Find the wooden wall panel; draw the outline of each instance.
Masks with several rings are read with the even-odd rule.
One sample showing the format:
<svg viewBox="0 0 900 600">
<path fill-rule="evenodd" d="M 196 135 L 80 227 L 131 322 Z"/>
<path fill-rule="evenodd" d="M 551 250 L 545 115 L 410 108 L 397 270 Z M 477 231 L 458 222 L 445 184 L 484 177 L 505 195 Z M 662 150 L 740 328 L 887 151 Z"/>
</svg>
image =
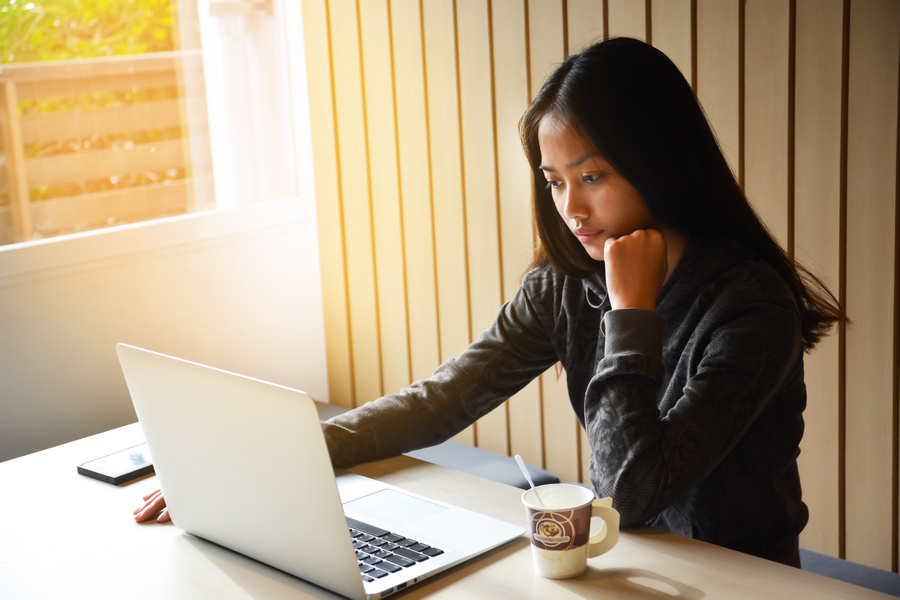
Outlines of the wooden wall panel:
<svg viewBox="0 0 900 600">
<path fill-rule="evenodd" d="M 607 0 L 608 6 L 608 33 L 610 37 L 620 36 L 635 38 L 646 42 L 647 24 L 646 6 L 644 2 L 629 0 Z"/>
<path fill-rule="evenodd" d="M 604 39 L 605 26 L 604 21 L 604 0 L 569 0 L 567 7 L 568 52 L 573 53 L 597 41 Z"/>
<path fill-rule="evenodd" d="M 822 278 L 837 296 L 840 288 L 842 247 L 841 240 L 841 184 L 842 44 L 843 0 L 800 0 L 797 4 L 796 18 L 795 179 L 795 257 Z M 839 556 L 842 519 L 839 498 L 841 475 L 840 365 L 840 334 L 836 332 L 821 343 L 805 360 L 808 401 L 804 416 L 806 427 L 799 460 L 804 498 L 810 510 L 810 523 L 801 535 L 801 547 L 835 556 Z"/>
<path fill-rule="evenodd" d="M 405 275 L 411 380 L 420 380 L 428 377 L 440 362 L 433 227 L 433 215 L 430 189 L 429 144 L 423 48 L 423 34 L 418 0 L 393 0 L 387 5 L 391 11 L 397 130 L 397 150 L 400 178 L 401 210 L 404 246 Z M 391 336 L 391 332 L 383 330 L 383 334 Z"/>
<path fill-rule="evenodd" d="M 746 6 L 744 116 L 745 122 L 752 125 L 745 128 L 744 153 L 746 163 L 744 189 L 751 203 L 783 247 L 788 247 L 789 204 L 788 200 L 789 134 L 789 44 L 790 40 L 789 3 L 764 0 L 748 0 Z"/>
<path fill-rule="evenodd" d="M 565 35 L 566 31 L 563 8 L 564 4 L 562 0 L 528 0 L 529 34 L 529 48 L 528 52 L 530 67 L 531 87 L 528 101 L 537 94 L 546 78 L 561 62 L 565 56 Z"/>
<path fill-rule="evenodd" d="M 391 47 L 391 31 L 386 0 L 359 3 L 360 21 L 366 25 L 361 30 L 362 60 L 365 96 L 367 146 L 385 147 L 385 151 L 369 151 L 367 167 L 370 189 L 376 292 L 374 298 L 378 316 L 376 333 L 380 352 L 381 394 L 400 389 L 411 381 L 407 328 L 404 259 L 397 152 L 388 151 L 397 147 Z"/>
<path fill-rule="evenodd" d="M 495 94 L 497 162 L 498 173 L 497 178 L 500 207 L 500 226 L 502 278 L 502 296 L 504 301 L 511 299 L 518 288 L 533 251 L 530 172 L 518 136 L 517 123 L 530 101 L 528 60 L 522 57 L 528 57 L 528 17 L 527 0 L 519 2 L 489 2 L 492 29 Z M 543 445 L 541 411 L 540 384 L 535 380 L 508 402 L 509 422 L 509 441 L 511 452 L 520 454 L 532 464 L 542 464 Z"/>
<path fill-rule="evenodd" d="M 697 0 L 697 29 L 695 33 L 697 40 L 697 72 L 695 76 L 696 91 L 725 156 L 736 175 L 739 171 L 741 147 L 740 142 L 740 19 L 739 0 Z"/>
<path fill-rule="evenodd" d="M 805 360 L 809 398 L 800 467 L 811 520 L 801 539 L 802 546 L 896 571 L 898 559 L 898 397 L 896 231 L 900 4 L 887 0 L 375 0 L 308 0 L 303 3 L 312 120 L 331 401 L 355 406 L 430 374 L 442 360 L 458 354 L 493 318 L 502 303 L 514 295 L 534 249 L 529 174 L 518 137 L 517 121 L 544 79 L 568 52 L 606 34 L 631 34 L 650 41 L 668 53 L 696 89 L 728 159 L 756 207 L 784 243 L 845 301 L 854 325 L 822 342 Z M 589 446 L 572 414 L 563 376 L 551 370 L 458 439 L 500 452 L 517 453 L 558 473 L 565 480 L 588 480 Z"/>
<path fill-rule="evenodd" d="M 461 127 L 463 161 L 465 212 L 467 229 L 470 318 L 470 340 L 475 338 L 492 323 L 502 302 L 500 253 L 498 219 L 499 215 L 499 202 L 496 182 L 491 61 L 491 34 L 486 3 L 465 1 L 456 4 L 458 32 L 457 41 L 459 60 Z M 478 446 L 503 454 L 509 453 L 507 409 L 504 405 L 480 420 L 476 426 Z"/>
<path fill-rule="evenodd" d="M 653 0 L 651 7 L 651 43 L 662 51 L 678 66 L 682 73 L 689 82 L 693 81 L 692 64 L 693 51 L 692 44 L 692 35 L 691 12 L 692 0 Z"/>
<path fill-rule="evenodd" d="M 513 297 L 530 260 L 534 245 L 531 215 L 531 194 L 530 171 L 522 149 L 518 133 L 518 121 L 530 102 L 528 61 L 522 57 L 528 57 L 527 18 L 526 0 L 519 2 L 490 2 L 493 45 L 493 60 L 495 127 L 497 162 L 497 182 L 500 205 L 499 232 L 501 243 L 502 297 L 505 302 Z"/>
<path fill-rule="evenodd" d="M 333 107 L 332 66 L 328 6 L 326 0 L 302 2 L 304 30 L 304 44 L 307 63 L 308 88 L 320 92 L 310 94 L 311 134 L 315 150 L 313 154 L 316 189 L 316 206 L 323 293 L 323 311 L 325 323 L 329 391 L 332 402 L 348 407 L 353 406 L 352 371 L 350 360 L 350 340 L 346 280 L 340 187 L 338 173 L 336 123 Z"/>
<path fill-rule="evenodd" d="M 351 354 L 355 403 L 378 396 L 382 390 L 380 368 L 380 344 L 378 338 L 378 318 L 375 301 L 375 281 L 373 251 L 372 211 L 370 199 L 363 79 L 360 61 L 360 31 L 355 1 L 350 0 L 330 2 L 334 86 L 339 154 L 338 160 L 343 217 L 343 238 L 345 242 L 347 283 L 350 311 Z M 368 298 L 367 303 L 352 300 L 356 298 Z"/>
<path fill-rule="evenodd" d="M 847 464 L 853 466 L 847 470 L 846 552 L 848 559 L 886 569 L 892 568 L 892 513 L 894 468 L 888 457 L 892 456 L 893 430 L 894 326 L 894 226 L 897 177 L 884 177 L 897 169 L 898 59 L 900 55 L 900 4 L 892 0 L 852 3 L 850 14 L 847 193 L 847 307 L 854 321 L 847 334 Z"/>
<path fill-rule="evenodd" d="M 463 192 L 457 53 L 455 33 L 456 26 L 454 4 L 451 0 L 420 3 L 423 13 L 424 47 L 430 135 L 429 144 L 432 201 L 434 214 L 435 259 L 438 303 L 440 354 L 442 362 L 456 356 L 466 347 L 470 339 L 465 209 Z M 475 443 L 475 428 L 471 427 L 456 437 L 460 441 Z"/>
</svg>

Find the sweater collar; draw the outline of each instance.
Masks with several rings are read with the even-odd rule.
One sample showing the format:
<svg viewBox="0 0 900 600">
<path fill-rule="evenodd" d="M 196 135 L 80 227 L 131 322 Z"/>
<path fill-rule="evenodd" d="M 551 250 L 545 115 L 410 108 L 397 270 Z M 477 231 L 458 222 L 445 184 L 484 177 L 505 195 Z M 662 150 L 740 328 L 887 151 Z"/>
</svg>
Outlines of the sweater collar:
<svg viewBox="0 0 900 600">
<path fill-rule="evenodd" d="M 660 306 L 671 301 L 678 301 L 686 294 L 695 294 L 697 289 L 713 279 L 725 270 L 752 257 L 751 252 L 740 244 L 727 240 L 702 239 L 691 241 L 686 248 L 681 259 L 661 290 L 656 304 Z M 605 278 L 605 272 L 602 268 L 581 280 L 588 305 L 595 309 L 603 308 L 604 304 L 608 304 L 608 293 Z"/>
</svg>

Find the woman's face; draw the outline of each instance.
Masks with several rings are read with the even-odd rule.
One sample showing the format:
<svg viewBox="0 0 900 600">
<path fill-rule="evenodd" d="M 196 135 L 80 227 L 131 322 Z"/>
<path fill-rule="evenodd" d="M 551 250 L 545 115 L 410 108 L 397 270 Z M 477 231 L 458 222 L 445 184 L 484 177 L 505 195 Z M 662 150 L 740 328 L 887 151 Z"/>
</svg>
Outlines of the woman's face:
<svg viewBox="0 0 900 600">
<path fill-rule="evenodd" d="M 541 165 L 557 211 L 593 260 L 604 261 L 604 246 L 607 239 L 615 239 L 641 229 L 654 227 L 654 219 L 646 203 L 634 187 L 602 158 L 592 144 L 571 130 L 567 123 L 552 115 L 547 115 L 541 120 L 538 131 L 538 140 L 541 153 Z"/>
</svg>

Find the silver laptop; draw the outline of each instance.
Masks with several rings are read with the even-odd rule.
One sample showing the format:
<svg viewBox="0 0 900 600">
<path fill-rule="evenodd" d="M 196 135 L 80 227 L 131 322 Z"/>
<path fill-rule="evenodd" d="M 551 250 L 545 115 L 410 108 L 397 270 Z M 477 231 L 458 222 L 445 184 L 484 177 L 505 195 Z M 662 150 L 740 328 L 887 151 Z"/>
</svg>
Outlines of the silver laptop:
<svg viewBox="0 0 900 600">
<path fill-rule="evenodd" d="M 187 532 L 246 555 L 348 598 L 381 598 L 524 534 L 523 528 L 432 499 L 421 497 L 377 481 L 332 468 L 314 402 L 303 392 L 122 344 L 116 346 L 120 363 L 174 523 Z"/>
</svg>

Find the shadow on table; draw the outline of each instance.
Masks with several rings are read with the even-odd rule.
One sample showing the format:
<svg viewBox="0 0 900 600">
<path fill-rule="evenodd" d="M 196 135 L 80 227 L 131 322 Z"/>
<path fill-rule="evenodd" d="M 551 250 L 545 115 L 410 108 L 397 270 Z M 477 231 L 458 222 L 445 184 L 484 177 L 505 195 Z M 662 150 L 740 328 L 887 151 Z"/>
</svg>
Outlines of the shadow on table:
<svg viewBox="0 0 900 600">
<path fill-rule="evenodd" d="M 639 569 L 597 569 L 589 567 L 586 573 L 570 581 L 569 587 L 575 591 L 583 588 L 586 597 L 594 598 L 601 592 L 614 598 L 647 599 L 671 599 L 698 600 L 706 596 L 702 591 L 683 583 L 647 570 Z"/>
</svg>

